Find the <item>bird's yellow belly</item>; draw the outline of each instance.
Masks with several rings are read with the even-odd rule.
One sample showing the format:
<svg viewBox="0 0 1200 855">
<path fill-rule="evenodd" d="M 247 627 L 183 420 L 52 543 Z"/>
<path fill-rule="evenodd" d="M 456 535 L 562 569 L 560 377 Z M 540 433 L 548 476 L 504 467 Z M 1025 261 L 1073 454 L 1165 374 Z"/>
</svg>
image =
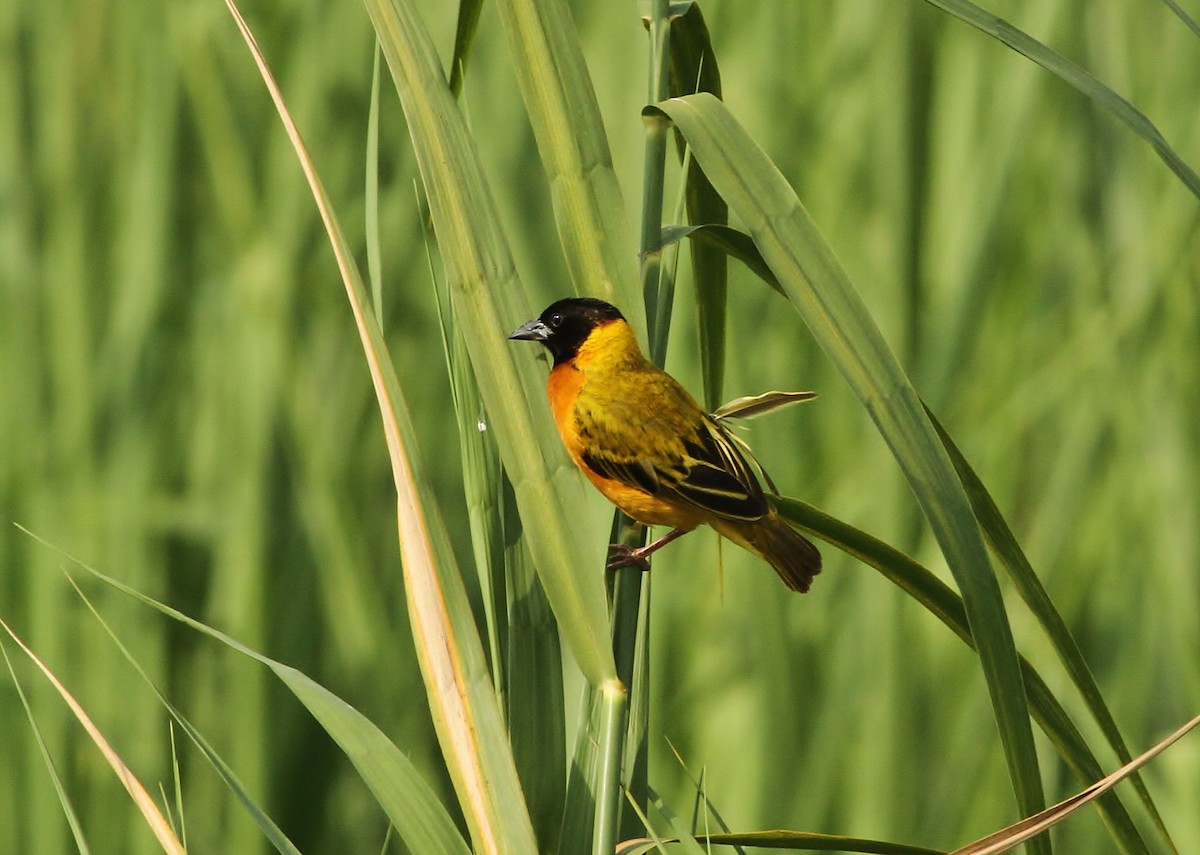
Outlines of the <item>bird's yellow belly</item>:
<svg viewBox="0 0 1200 855">
<path fill-rule="evenodd" d="M 690 532 L 703 521 L 695 511 L 665 502 L 642 490 L 596 474 L 580 460 L 576 458 L 575 463 L 606 498 L 629 516 L 643 524 L 666 526 Z"/>
<path fill-rule="evenodd" d="M 661 500 L 641 489 L 596 473 L 582 460 L 578 421 L 575 408 L 586 379 L 585 374 L 572 366 L 564 365 L 555 368 L 548 377 L 548 394 L 556 425 L 564 445 L 575 464 L 604 496 L 626 514 L 643 524 L 667 526 L 690 532 L 704 521 L 696 510 Z"/>
</svg>

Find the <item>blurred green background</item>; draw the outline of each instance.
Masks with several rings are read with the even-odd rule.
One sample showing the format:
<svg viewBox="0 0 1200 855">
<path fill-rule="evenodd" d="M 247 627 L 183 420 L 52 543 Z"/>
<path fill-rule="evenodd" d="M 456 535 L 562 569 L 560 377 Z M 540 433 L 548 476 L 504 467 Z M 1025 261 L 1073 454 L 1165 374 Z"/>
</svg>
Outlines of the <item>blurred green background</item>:
<svg viewBox="0 0 1200 855">
<path fill-rule="evenodd" d="M 312 675 L 373 719 L 448 793 L 407 626 L 397 558 L 393 488 L 375 401 L 333 258 L 293 153 L 225 7 L 216 1 L 130 4 L 18 0 L 0 11 L 0 614 L 49 662 L 144 781 L 171 789 L 171 745 L 165 714 L 71 591 L 60 570 L 69 562 L 12 524 Z M 1200 710 L 1200 206 L 1144 142 L 1030 62 L 919 1 L 713 3 L 704 5 L 730 107 L 786 174 L 849 270 L 903 364 L 996 498 L 1079 641 L 1135 754 Z M 702 532 L 671 546 L 656 563 L 652 608 L 651 783 L 685 816 L 693 793 L 677 752 L 734 829 L 795 828 L 951 847 L 1011 822 L 1012 799 L 983 682 L 968 650 L 887 581 L 832 550 L 810 596 L 790 596 L 763 565 L 727 545 L 719 573 L 714 535 Z M 301 708 L 264 671 L 117 594 L 88 587 L 123 639 L 305 852 L 380 852 L 386 821 L 346 761 Z M 745 271 L 731 266 L 728 397 L 778 388 L 819 390 L 818 401 L 757 420 L 745 434 L 780 487 L 942 569 L 939 554 L 886 447 L 791 310 Z M 364 166 L 374 35 L 360 5 L 290 1 L 244 6 L 355 246 L 363 246 Z M 384 84 L 380 151 L 385 325 L 460 559 L 470 565 L 458 456 L 411 152 L 394 93 Z M 1081 64 L 1146 113 L 1190 164 L 1200 163 L 1200 41 L 1162 2 L 991 1 L 987 7 Z M 568 289 L 541 167 L 493 9 L 485 6 L 463 99 L 536 311 Z M 645 41 L 636 3 L 574 5 L 629 211 L 640 195 Z M 21 661 L 16 669 L 95 852 L 154 852 L 157 846 L 104 763 L 42 679 Z M 73 844 L 12 682 L 0 680 L 0 850 L 53 853 Z M 180 756 L 189 844 L 198 852 L 265 852 L 258 830 L 190 748 Z M 1200 741 L 1191 736 L 1152 764 L 1145 777 L 1183 852 L 1200 847 Z M 684 261 L 668 368 L 699 392 L 696 331 Z M 1017 642 L 1057 691 L 1067 684 L 1025 610 L 1012 609 Z M 1055 832 L 1065 852 L 1111 851 L 1098 818 L 1087 810 Z M 453 44 L 454 4 L 421 3 L 445 57 Z M 1048 796 L 1054 801 L 1080 787 L 1047 751 Z M 579 528 L 606 529 L 610 508 L 597 496 L 577 511 Z"/>
</svg>

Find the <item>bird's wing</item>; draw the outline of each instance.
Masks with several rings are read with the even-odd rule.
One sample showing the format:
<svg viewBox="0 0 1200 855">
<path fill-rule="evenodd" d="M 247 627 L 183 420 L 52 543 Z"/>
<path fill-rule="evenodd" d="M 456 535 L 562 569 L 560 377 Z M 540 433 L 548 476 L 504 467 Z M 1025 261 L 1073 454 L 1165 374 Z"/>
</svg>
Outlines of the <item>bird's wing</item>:
<svg viewBox="0 0 1200 855">
<path fill-rule="evenodd" d="M 638 488 L 658 498 L 676 500 L 729 519 L 756 520 L 770 511 L 760 484 L 731 437 L 687 398 L 679 400 L 670 389 L 657 390 L 666 394 L 641 395 L 637 409 L 621 401 L 605 400 L 581 413 L 585 437 L 581 454 L 584 463 L 598 474 Z"/>
</svg>

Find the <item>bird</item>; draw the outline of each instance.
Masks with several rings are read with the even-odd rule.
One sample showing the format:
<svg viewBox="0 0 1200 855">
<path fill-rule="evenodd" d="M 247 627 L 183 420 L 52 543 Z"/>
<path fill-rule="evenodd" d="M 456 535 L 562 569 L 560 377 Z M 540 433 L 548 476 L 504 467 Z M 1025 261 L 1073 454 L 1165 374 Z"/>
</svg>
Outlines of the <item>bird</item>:
<svg viewBox="0 0 1200 855">
<path fill-rule="evenodd" d="M 600 299 L 571 297 L 554 302 L 537 317 L 518 327 L 508 338 L 538 342 L 547 349 L 554 362 L 546 383 L 551 413 L 566 450 L 577 467 L 608 500 L 640 524 L 671 527 L 663 537 L 637 549 L 613 544 L 609 570 L 636 564 L 647 570 L 647 556 L 703 524 L 769 563 L 789 589 L 804 593 L 821 567 L 821 555 L 815 546 L 780 517 L 735 440 L 717 418 L 707 413 L 679 382 L 644 356 L 633 329 L 615 306 Z"/>
</svg>

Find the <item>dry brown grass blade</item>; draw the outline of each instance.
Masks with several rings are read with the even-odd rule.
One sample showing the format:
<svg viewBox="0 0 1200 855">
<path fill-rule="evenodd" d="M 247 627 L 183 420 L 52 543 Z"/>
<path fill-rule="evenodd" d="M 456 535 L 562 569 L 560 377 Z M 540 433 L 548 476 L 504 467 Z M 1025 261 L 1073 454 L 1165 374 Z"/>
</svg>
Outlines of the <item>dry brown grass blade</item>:
<svg viewBox="0 0 1200 855">
<path fill-rule="evenodd" d="M 730 401 L 718 408 L 712 415 L 719 419 L 732 418 L 753 418 L 792 404 L 808 401 L 818 397 L 815 391 L 777 391 L 773 390 L 756 395 L 740 397 Z"/>
<path fill-rule="evenodd" d="M 29 648 L 7 623 L 0 619 L 0 625 L 38 668 L 58 692 L 101 752 L 133 800 L 165 852 L 175 855 L 185 855 L 186 851 L 149 793 L 108 742 L 80 704 L 42 660 Z"/>
<path fill-rule="evenodd" d="M 1200 724 L 1199 714 L 1159 743 L 1108 776 L 1075 795 L 1041 812 L 961 848 L 955 850 L 948 855 L 998 855 L 1042 833 L 1103 794 L 1154 758 Z"/>
</svg>

